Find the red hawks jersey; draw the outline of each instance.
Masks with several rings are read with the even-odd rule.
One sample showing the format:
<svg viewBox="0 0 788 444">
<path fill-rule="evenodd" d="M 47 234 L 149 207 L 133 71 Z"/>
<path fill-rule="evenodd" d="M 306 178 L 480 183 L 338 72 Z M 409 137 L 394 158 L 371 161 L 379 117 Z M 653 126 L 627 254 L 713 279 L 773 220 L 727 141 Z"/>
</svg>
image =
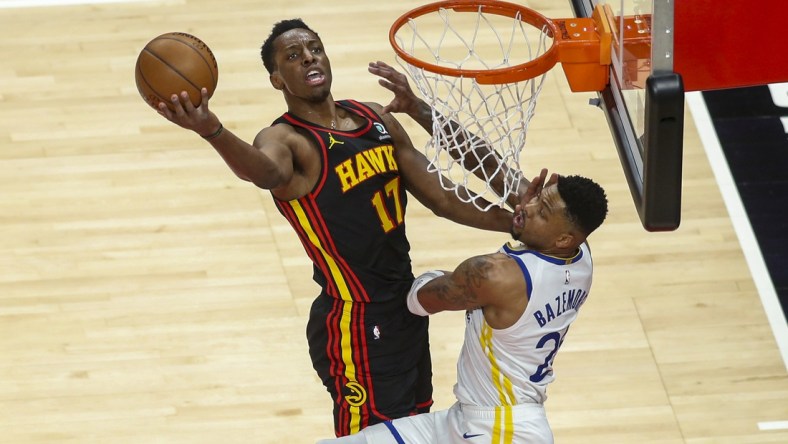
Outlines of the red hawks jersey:
<svg viewBox="0 0 788 444">
<path fill-rule="evenodd" d="M 407 197 L 393 152 L 392 139 L 381 119 L 372 109 L 362 103 L 348 100 L 336 102 L 337 105 L 363 118 L 364 123 L 353 131 L 339 131 L 320 126 L 286 113 L 274 122 L 288 124 L 311 136 L 322 162 L 321 172 L 313 190 L 303 197 L 289 201 L 275 200 L 278 209 L 295 230 L 314 266 L 314 279 L 330 296 L 347 301 L 368 302 L 383 302 L 402 297 L 407 293 L 413 279 L 404 222 Z"/>
</svg>

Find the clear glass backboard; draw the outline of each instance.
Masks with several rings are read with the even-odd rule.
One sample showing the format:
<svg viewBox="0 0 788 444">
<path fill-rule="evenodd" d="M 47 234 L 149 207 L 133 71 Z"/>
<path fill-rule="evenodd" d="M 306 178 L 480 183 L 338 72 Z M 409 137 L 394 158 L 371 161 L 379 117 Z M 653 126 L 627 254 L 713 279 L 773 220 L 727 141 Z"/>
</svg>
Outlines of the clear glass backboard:
<svg viewBox="0 0 788 444">
<path fill-rule="evenodd" d="M 645 228 L 650 231 L 676 230 L 680 222 L 684 92 L 681 76 L 675 73 L 673 67 L 673 6 L 674 0 L 569 0 L 577 17 L 590 17 L 597 6 L 602 7 L 613 31 L 609 87 L 599 93 L 599 106 L 605 111 L 640 218 Z"/>
</svg>

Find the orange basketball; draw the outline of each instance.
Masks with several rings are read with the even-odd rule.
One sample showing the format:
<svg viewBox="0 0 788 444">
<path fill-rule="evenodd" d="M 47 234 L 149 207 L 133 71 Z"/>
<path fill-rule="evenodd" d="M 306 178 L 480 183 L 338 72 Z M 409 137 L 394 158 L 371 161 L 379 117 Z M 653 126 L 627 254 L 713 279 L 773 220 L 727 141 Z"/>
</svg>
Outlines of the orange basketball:
<svg viewBox="0 0 788 444">
<path fill-rule="evenodd" d="M 190 34 L 179 32 L 171 32 L 156 37 L 145 46 L 137 58 L 135 77 L 137 88 L 143 98 L 150 106 L 157 108 L 160 102 L 164 102 L 172 111 L 173 107 L 170 98 L 172 94 L 178 94 L 182 91 L 187 91 L 192 104 L 199 106 L 201 99 L 200 91 L 202 87 L 207 88 L 209 97 L 213 94 L 217 85 L 218 77 L 218 65 L 210 48 L 200 39 Z"/>
</svg>

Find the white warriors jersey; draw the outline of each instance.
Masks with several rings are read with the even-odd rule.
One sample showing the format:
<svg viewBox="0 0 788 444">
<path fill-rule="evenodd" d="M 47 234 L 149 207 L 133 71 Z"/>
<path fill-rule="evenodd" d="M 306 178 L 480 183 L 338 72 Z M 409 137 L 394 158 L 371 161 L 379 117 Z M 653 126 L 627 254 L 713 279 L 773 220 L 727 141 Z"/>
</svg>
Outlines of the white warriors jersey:
<svg viewBox="0 0 788 444">
<path fill-rule="evenodd" d="M 454 392 L 459 402 L 466 405 L 487 406 L 514 405 L 526 403 L 543 403 L 546 399 L 546 386 L 554 380 L 552 364 L 558 350 L 572 322 L 576 319 L 578 310 L 588 296 L 592 279 L 592 261 L 588 246 L 584 243 L 573 258 L 557 258 L 508 244 L 499 251 L 512 257 L 521 268 L 527 288 L 528 303 L 522 316 L 510 327 L 503 329 L 493 329 L 486 323 L 482 308 L 467 312 L 465 338 L 457 366 L 458 379 Z"/>
</svg>

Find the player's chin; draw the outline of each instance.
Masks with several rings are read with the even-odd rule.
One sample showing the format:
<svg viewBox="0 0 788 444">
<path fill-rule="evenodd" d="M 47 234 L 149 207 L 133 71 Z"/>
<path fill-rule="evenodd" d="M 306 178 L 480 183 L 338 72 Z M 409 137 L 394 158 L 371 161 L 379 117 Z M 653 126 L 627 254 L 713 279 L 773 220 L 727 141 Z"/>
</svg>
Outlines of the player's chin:
<svg viewBox="0 0 788 444">
<path fill-rule="evenodd" d="M 309 96 L 311 102 L 320 103 L 324 101 L 329 97 L 330 93 L 330 89 L 327 87 L 323 88 L 320 88 L 312 91 L 312 92 Z"/>
<path fill-rule="evenodd" d="M 523 233 L 522 229 L 517 228 L 513 225 L 510 230 L 510 236 L 511 234 L 513 240 L 518 241 L 522 240 L 519 238 L 521 237 Z"/>
</svg>

